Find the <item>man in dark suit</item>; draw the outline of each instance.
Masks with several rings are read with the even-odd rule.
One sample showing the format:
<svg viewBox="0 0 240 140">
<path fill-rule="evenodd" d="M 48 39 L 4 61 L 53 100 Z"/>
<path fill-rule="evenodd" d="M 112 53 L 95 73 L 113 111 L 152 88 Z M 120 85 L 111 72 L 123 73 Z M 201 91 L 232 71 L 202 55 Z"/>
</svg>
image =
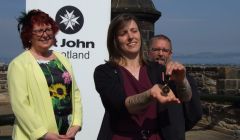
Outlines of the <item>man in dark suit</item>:
<svg viewBox="0 0 240 140">
<path fill-rule="evenodd" d="M 191 100 L 186 102 L 182 102 L 181 104 L 171 104 L 167 106 L 167 108 L 166 115 L 169 122 L 168 125 L 164 126 L 162 129 L 162 133 L 163 137 L 167 140 L 185 140 L 185 132 L 193 128 L 196 123 L 201 119 L 202 113 L 202 109 L 200 101 L 200 99 L 195 80 L 190 76 L 187 73 L 187 78 L 190 84 L 192 91 L 192 96 Z M 153 61 L 155 61 L 161 64 L 165 65 L 172 60 L 172 46 L 170 38 L 169 38 L 165 35 L 160 34 L 162 35 L 157 35 L 151 38 L 150 42 L 149 43 L 149 58 Z"/>
</svg>

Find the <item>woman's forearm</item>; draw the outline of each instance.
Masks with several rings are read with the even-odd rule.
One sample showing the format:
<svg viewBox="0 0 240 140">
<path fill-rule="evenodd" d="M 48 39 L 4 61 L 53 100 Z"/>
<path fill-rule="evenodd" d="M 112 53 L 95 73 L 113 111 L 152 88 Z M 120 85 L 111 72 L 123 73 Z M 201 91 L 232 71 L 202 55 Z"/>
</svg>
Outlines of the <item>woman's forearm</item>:
<svg viewBox="0 0 240 140">
<path fill-rule="evenodd" d="M 127 109 L 129 112 L 129 113 L 133 114 L 137 113 L 146 108 L 149 104 L 150 103 L 153 101 L 150 95 L 150 90 L 147 90 L 143 92 L 132 96 L 127 97 L 125 101 L 125 105 Z"/>
<path fill-rule="evenodd" d="M 176 91 L 177 95 L 181 102 L 182 101 L 188 101 L 190 100 L 192 96 L 192 92 L 191 87 L 187 79 L 185 78 L 183 82 L 184 83 L 177 83 L 176 86 Z"/>
</svg>

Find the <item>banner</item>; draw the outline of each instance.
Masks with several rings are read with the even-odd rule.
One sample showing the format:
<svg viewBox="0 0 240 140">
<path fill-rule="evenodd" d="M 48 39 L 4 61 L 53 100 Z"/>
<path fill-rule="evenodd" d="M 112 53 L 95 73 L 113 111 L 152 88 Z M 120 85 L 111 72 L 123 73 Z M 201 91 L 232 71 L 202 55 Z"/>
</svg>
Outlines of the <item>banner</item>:
<svg viewBox="0 0 240 140">
<path fill-rule="evenodd" d="M 73 66 L 75 77 L 78 85 L 80 89 L 83 107 L 83 127 L 81 131 L 77 135 L 76 139 L 83 140 L 96 140 L 100 127 L 104 113 L 104 109 L 100 99 L 100 95 L 96 92 L 93 77 L 93 73 L 96 66 L 105 62 L 103 61 L 108 57 L 107 52 L 106 41 L 107 35 L 107 31 L 110 20 L 111 5 L 111 1 L 107 0 L 94 1 L 92 0 L 26 0 L 26 11 L 33 9 L 39 9 L 49 14 L 60 26 L 60 30 L 56 37 L 57 41 L 57 46 L 52 48 L 52 49 L 60 52 L 70 59 Z"/>
</svg>

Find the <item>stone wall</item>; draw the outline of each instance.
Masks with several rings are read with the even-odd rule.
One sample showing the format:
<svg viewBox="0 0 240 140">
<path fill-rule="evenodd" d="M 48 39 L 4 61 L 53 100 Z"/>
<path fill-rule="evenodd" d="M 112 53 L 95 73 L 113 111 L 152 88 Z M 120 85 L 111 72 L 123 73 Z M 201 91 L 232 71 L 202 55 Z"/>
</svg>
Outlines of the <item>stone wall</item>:
<svg viewBox="0 0 240 140">
<path fill-rule="evenodd" d="M 219 69 L 219 75 L 217 83 L 218 94 L 223 94 L 238 95 L 239 97 L 240 93 L 240 70 L 239 68 L 223 67 Z"/>
<path fill-rule="evenodd" d="M 10 102 L 9 96 L 7 92 L 8 87 L 7 86 L 7 70 L 8 66 L 4 64 L 1 64 L 0 67 L 0 111 L 1 109 L 0 114 L 0 118 L 1 116 L 9 114 L 13 114 L 11 107 Z M 2 126 L 0 125 L 0 140 L 2 137 L 3 136 L 11 136 L 12 131 L 12 127 L 14 126 L 10 125 L 6 125 Z M 1 117 L 0 119 L 0 124 L 3 123 L 1 121 Z"/>
<path fill-rule="evenodd" d="M 201 98 L 203 109 L 204 114 L 202 119 L 200 123 L 209 127 L 216 127 L 221 129 L 225 131 L 239 132 L 240 128 L 240 66 L 217 66 L 195 65 L 188 65 L 187 68 L 188 73 L 193 76 L 196 81 Z"/>
<path fill-rule="evenodd" d="M 198 87 L 198 89 L 200 93 L 209 94 L 216 94 L 217 92 L 216 86 L 218 77 L 218 68 L 216 67 L 206 66 L 202 66 L 196 65 L 198 66 L 187 66 L 187 70 L 189 74 L 190 75 L 196 80 Z"/>
<path fill-rule="evenodd" d="M 215 66 L 197 65 L 187 65 L 187 70 L 190 75 L 194 77 L 197 83 L 199 92 L 205 94 L 212 94 L 225 95 L 229 95 L 240 96 L 240 67 L 236 66 Z"/>
<path fill-rule="evenodd" d="M 7 66 L 5 65 L 0 65 L 0 92 L 6 92 L 7 90 Z"/>
</svg>

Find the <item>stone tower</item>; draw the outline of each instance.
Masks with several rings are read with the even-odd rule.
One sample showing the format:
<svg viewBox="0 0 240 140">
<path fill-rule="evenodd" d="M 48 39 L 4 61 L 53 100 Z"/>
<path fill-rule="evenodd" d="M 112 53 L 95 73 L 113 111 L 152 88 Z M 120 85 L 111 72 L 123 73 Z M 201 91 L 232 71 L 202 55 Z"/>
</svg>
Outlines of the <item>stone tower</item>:
<svg viewBox="0 0 240 140">
<path fill-rule="evenodd" d="M 160 18 L 161 14 L 161 12 L 156 10 L 152 0 L 111 0 L 111 19 L 112 19 L 119 14 L 124 13 L 129 13 L 136 16 L 140 23 L 143 37 L 143 44 L 145 52 L 146 52 L 148 48 L 147 47 L 148 40 L 154 35 L 154 23 Z"/>
</svg>

